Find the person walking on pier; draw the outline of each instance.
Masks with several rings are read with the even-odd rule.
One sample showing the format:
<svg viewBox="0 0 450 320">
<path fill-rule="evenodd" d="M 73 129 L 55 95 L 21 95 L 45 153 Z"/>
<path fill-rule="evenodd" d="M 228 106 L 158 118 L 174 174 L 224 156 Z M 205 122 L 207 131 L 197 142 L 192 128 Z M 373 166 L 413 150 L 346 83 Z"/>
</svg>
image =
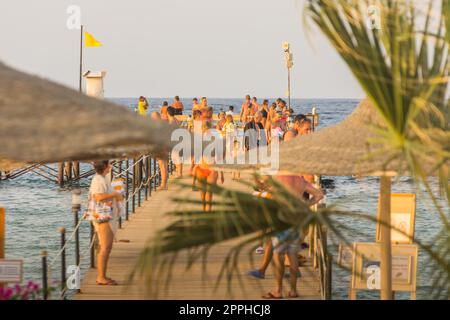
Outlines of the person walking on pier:
<svg viewBox="0 0 450 320">
<path fill-rule="evenodd" d="M 99 247 L 97 255 L 97 276 L 96 283 L 99 285 L 117 285 L 116 281 L 106 276 L 109 257 L 113 246 L 114 234 L 117 229 L 118 213 L 117 201 L 123 201 L 123 195 L 114 191 L 110 181 L 106 176 L 111 172 L 111 166 L 108 160 L 94 161 L 94 169 L 96 173 L 92 180 L 89 191 L 89 195 L 90 203 L 94 203 L 92 208 L 91 219 L 97 234 L 99 242 Z"/>
</svg>

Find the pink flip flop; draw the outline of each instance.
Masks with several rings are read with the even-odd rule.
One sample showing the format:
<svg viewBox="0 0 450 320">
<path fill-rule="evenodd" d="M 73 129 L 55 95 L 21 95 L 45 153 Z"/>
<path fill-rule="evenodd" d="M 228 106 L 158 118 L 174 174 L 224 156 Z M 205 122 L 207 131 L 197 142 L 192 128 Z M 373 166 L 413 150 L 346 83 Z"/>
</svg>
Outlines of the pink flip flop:
<svg viewBox="0 0 450 320">
<path fill-rule="evenodd" d="M 102 282 L 96 281 L 96 284 L 99 285 L 108 285 L 115 286 L 119 284 L 114 280 L 112 279 L 109 279 L 105 282 Z"/>
<path fill-rule="evenodd" d="M 262 296 L 263 299 L 283 299 L 283 297 L 281 296 L 279 297 L 274 295 L 273 293 L 269 292 Z"/>
</svg>

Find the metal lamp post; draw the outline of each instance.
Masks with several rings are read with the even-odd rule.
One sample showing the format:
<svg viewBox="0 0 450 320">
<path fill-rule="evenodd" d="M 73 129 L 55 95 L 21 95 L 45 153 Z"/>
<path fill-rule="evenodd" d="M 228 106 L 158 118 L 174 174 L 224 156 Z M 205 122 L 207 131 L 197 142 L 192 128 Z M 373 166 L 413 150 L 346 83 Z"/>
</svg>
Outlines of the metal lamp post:
<svg viewBox="0 0 450 320">
<path fill-rule="evenodd" d="M 290 110 L 291 108 L 291 69 L 293 65 L 293 55 L 290 51 L 290 45 L 288 42 L 284 42 L 282 46 L 283 49 L 285 53 L 285 57 L 286 65 L 288 72 L 288 93 L 287 91 L 288 99 L 288 106 Z"/>
</svg>

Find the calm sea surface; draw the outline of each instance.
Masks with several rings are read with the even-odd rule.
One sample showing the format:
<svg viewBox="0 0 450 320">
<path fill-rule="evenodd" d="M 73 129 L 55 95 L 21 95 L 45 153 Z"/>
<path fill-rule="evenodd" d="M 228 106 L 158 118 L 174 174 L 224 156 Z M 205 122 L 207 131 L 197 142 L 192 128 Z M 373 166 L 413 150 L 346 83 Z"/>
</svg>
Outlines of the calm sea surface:
<svg viewBox="0 0 450 320">
<path fill-rule="evenodd" d="M 35 174 L 27 174 L 15 180 L 0 182 L 0 204 L 6 208 L 6 257 L 24 259 L 25 279 L 41 280 L 40 251 L 48 250 L 50 263 L 58 250 L 60 239 L 58 228 L 65 227 L 69 236 L 73 228 L 73 215 L 71 211 L 71 188 L 82 186 L 85 197 L 90 180 L 84 180 L 75 186 L 61 187 Z M 335 188 L 328 190 L 327 204 L 335 203 L 342 209 L 376 215 L 379 186 L 378 179 L 374 178 L 355 179 L 350 177 L 334 178 Z M 315 106 L 320 116 L 320 128 L 339 122 L 349 115 L 358 104 L 359 100 L 325 100 L 321 99 L 299 100 L 294 99 L 292 105 L 296 113 L 307 113 Z M 430 202 L 420 196 L 417 203 L 416 226 L 416 238 L 431 244 L 441 226 L 440 221 Z M 431 284 L 429 277 L 431 265 L 427 263 L 428 259 L 421 251 L 419 259 L 418 286 L 418 299 L 429 299 L 428 291 Z M 334 267 L 333 276 L 333 299 L 347 299 L 350 276 L 345 270 Z M 375 225 L 370 225 L 366 222 L 353 220 L 345 222 L 361 234 L 349 234 L 351 241 L 360 241 L 373 242 L 375 237 Z M 235 105 L 235 112 L 240 110 L 242 99 L 209 99 L 209 104 L 214 107 L 214 111 L 227 110 L 229 105 Z M 402 179 L 393 185 L 393 192 L 416 192 L 413 185 L 409 179 Z M 81 224 L 80 233 L 82 252 L 89 246 L 89 224 L 85 222 Z M 60 271 L 59 267 L 60 263 L 58 258 L 50 266 L 50 277 L 55 281 L 59 280 Z M 173 99 L 150 99 L 150 111 L 159 109 L 160 104 L 166 100 L 171 103 Z M 72 241 L 67 250 L 67 265 L 74 264 L 74 247 Z M 138 99 L 113 99 L 113 101 L 134 108 Z M 367 299 L 379 297 L 375 292 L 363 292 L 358 297 Z M 82 271 L 87 270 L 89 263 L 89 256 L 87 252 L 82 262 Z M 184 99 L 183 102 L 189 110 L 191 106 L 191 99 Z M 397 298 L 408 298 L 408 294 L 398 294 Z M 323 157 L 334 157 L 331 153 Z M 90 166 L 83 164 L 82 170 Z"/>
</svg>

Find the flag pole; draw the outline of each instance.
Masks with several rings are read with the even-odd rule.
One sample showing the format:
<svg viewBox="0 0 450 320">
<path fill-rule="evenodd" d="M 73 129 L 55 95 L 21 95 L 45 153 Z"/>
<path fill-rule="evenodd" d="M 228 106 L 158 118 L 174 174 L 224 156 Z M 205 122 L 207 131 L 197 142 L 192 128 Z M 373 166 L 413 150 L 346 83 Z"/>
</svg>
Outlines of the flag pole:
<svg viewBox="0 0 450 320">
<path fill-rule="evenodd" d="M 83 57 L 83 25 L 81 25 L 80 40 L 80 62 L 79 79 L 79 91 L 82 92 L 82 71 L 83 65 L 82 67 Z"/>
<path fill-rule="evenodd" d="M 83 67 L 83 33 L 84 29 L 83 25 L 81 25 L 80 32 L 80 57 L 79 76 L 79 90 L 81 94 L 82 92 L 82 87 Z M 74 176 L 75 179 L 79 179 L 80 171 L 80 165 L 78 161 L 73 161 L 72 165 Z"/>
</svg>

